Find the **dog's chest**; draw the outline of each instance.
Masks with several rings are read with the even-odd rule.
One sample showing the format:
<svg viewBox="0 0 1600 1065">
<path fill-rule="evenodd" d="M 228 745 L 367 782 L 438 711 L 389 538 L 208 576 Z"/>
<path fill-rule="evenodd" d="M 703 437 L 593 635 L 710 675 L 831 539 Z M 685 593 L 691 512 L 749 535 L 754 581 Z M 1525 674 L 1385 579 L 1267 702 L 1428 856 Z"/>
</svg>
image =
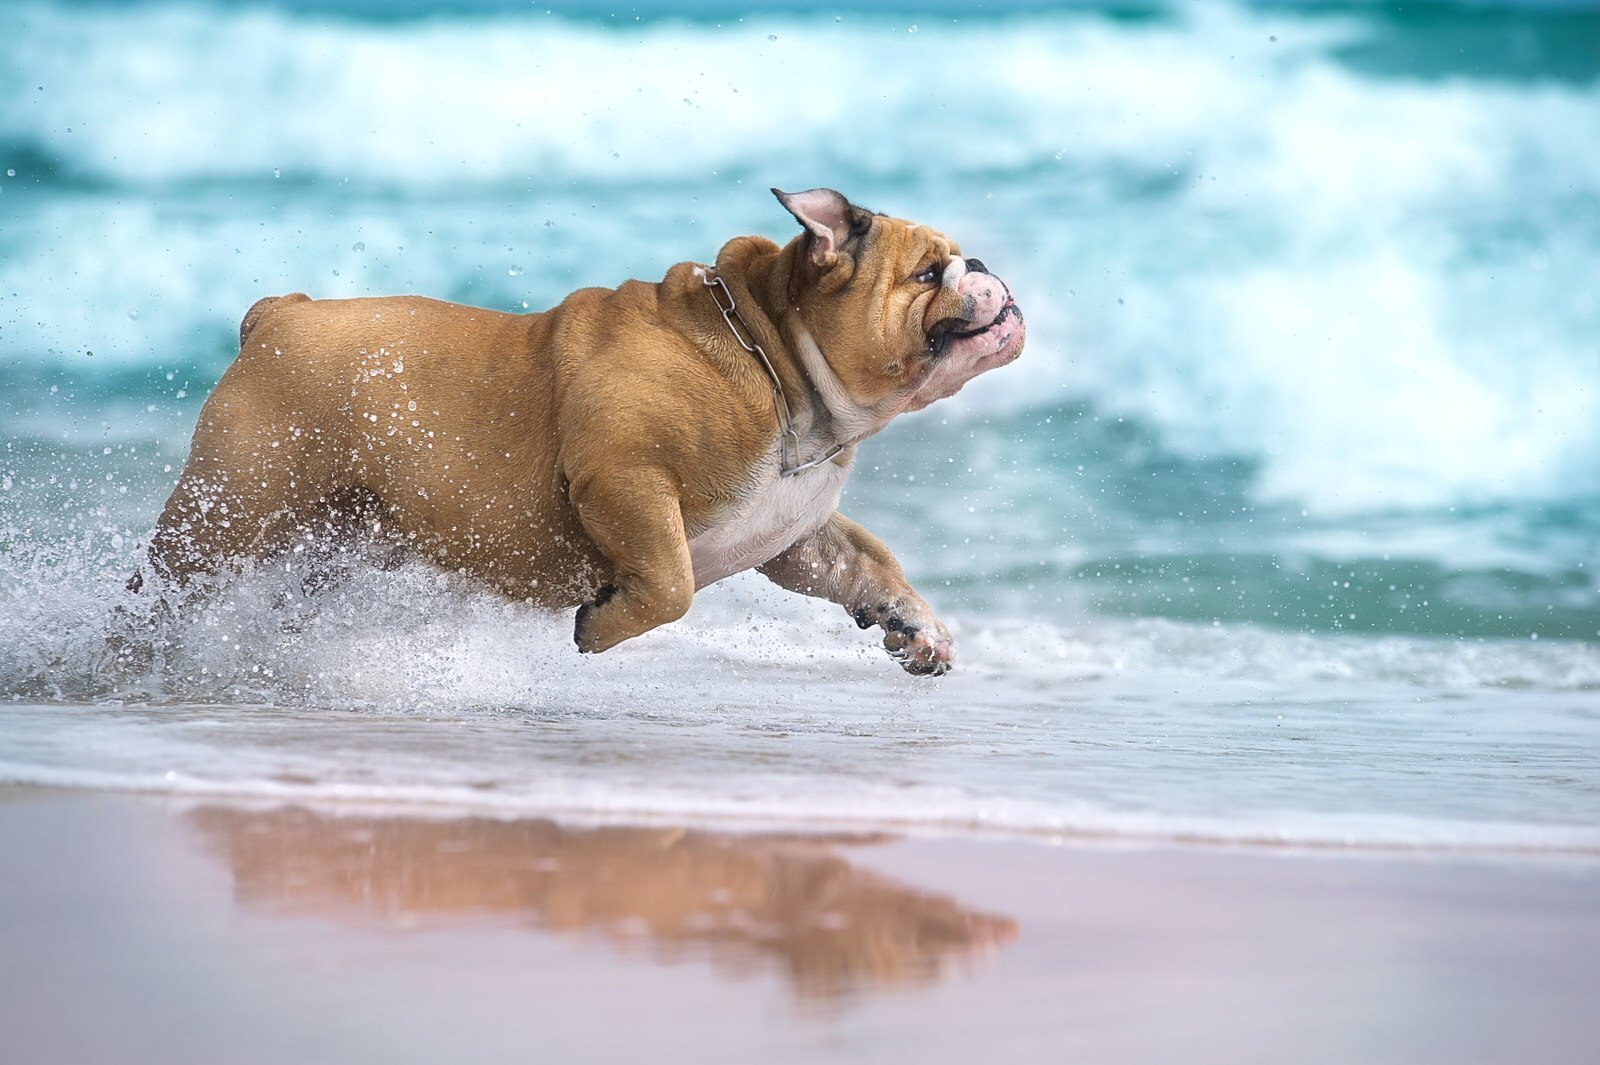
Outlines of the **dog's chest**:
<svg viewBox="0 0 1600 1065">
<path fill-rule="evenodd" d="M 712 524 L 689 541 L 696 586 L 700 588 L 767 561 L 805 535 L 824 524 L 836 509 L 840 494 L 851 467 L 833 462 L 789 476 L 780 475 L 776 455 L 759 466 L 749 485 L 736 502 L 717 515 Z"/>
</svg>

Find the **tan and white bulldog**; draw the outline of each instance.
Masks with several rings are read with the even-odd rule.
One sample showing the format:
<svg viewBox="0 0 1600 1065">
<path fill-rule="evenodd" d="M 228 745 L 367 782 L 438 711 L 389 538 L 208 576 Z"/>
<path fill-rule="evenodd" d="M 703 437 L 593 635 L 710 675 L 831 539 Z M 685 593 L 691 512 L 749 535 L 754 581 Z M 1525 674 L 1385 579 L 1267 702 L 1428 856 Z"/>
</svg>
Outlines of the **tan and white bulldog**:
<svg viewBox="0 0 1600 1065">
<path fill-rule="evenodd" d="M 695 590 L 753 566 L 787 589 L 840 603 L 862 627 L 881 626 L 886 648 L 913 674 L 943 674 L 953 661 L 951 637 L 884 545 L 835 509 L 859 444 L 897 416 L 953 394 L 977 374 L 1016 359 L 1024 343 L 1024 323 L 1004 284 L 937 230 L 856 208 L 836 191 L 773 192 L 803 229 L 783 248 L 760 236 L 736 237 L 721 248 L 714 267 L 680 262 L 661 280 L 576 291 L 550 311 L 516 315 L 415 297 L 315 300 L 298 293 L 258 301 L 241 322 L 241 351 L 203 407 L 184 471 L 161 515 L 149 549 L 152 569 L 169 587 L 363 529 L 513 597 L 553 609 L 577 607 L 575 638 L 581 652 L 598 652 L 685 615 Z"/>
</svg>

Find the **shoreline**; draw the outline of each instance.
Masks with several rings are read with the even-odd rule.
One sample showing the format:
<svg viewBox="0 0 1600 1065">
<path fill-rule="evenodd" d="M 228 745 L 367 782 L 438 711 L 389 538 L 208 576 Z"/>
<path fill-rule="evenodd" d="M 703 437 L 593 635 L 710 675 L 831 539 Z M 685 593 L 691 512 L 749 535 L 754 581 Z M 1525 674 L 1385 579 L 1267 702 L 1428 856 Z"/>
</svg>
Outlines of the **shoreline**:
<svg viewBox="0 0 1600 1065">
<path fill-rule="evenodd" d="M 330 785 L 331 793 L 300 783 L 280 782 L 281 792 L 202 784 L 183 787 L 105 783 L 63 784 L 0 779 L 0 802 L 7 791 L 59 795 L 97 794 L 181 805 L 216 803 L 259 809 L 296 807 L 340 813 L 366 813 L 434 819 L 483 818 L 506 821 L 540 819 L 585 826 L 691 827 L 734 834 L 773 832 L 798 836 L 851 834 L 892 835 L 909 839 L 1015 843 L 1021 845 L 1118 850 L 1166 849 L 1204 853 L 1274 854 L 1360 858 L 1396 858 L 1600 863 L 1600 839 L 1563 843 L 1457 839 L 1419 840 L 1384 838 L 1357 839 L 1349 835 L 1232 830 L 1222 823 L 1213 831 L 1180 828 L 1040 826 L 973 820 L 921 820 L 874 813 L 848 819 L 825 811 L 787 817 L 758 810 L 626 807 L 602 808 L 531 801 L 520 797 L 498 802 L 489 796 L 403 796 L 362 793 L 360 786 Z M 1556 834 L 1585 831 L 1578 825 L 1512 826 Z M 1462 829 L 1507 827 L 1501 823 L 1443 822 Z"/>
<path fill-rule="evenodd" d="M 1600 1040 L 1591 991 L 1600 984 L 1600 863 L 1478 856 L 1318 852 L 1145 845 L 1039 844 L 1014 839 L 612 823 L 203 800 L 0 786 L 1 881 L 0 1060 L 35 1063 L 511 1060 L 820 1061 L 1153 1061 L 1579 1062 Z"/>
</svg>

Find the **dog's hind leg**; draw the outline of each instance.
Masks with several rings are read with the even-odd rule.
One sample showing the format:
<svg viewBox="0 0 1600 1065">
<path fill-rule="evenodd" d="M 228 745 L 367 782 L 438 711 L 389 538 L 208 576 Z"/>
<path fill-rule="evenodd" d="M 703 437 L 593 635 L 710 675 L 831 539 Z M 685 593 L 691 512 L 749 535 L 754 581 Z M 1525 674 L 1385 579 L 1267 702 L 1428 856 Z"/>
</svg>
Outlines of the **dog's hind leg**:
<svg viewBox="0 0 1600 1065">
<path fill-rule="evenodd" d="M 159 518 L 150 544 L 149 561 L 155 576 L 165 585 L 183 586 L 196 578 L 222 575 L 281 552 L 299 535 L 314 534 L 315 519 L 328 508 L 326 471 L 307 467 L 317 462 L 318 443 L 271 408 L 270 397 L 262 397 L 230 369 L 203 408 L 186 465 Z"/>
<path fill-rule="evenodd" d="M 192 457 L 162 512 L 150 544 L 149 559 L 156 576 L 165 584 L 185 585 L 197 577 L 214 576 L 237 569 L 250 562 L 271 557 L 287 547 L 306 524 L 305 508 L 281 494 L 285 477 L 252 465 L 241 469 L 207 461 L 205 457 Z"/>
<path fill-rule="evenodd" d="M 308 301 L 301 292 L 259 300 L 246 314 L 240 328 L 240 352 L 202 408 L 185 467 L 158 520 L 148 555 L 153 575 L 166 585 L 185 585 L 196 577 L 216 575 L 281 551 L 318 506 L 317 494 L 329 490 L 325 441 L 308 431 L 316 420 L 297 417 L 283 387 L 296 371 L 277 362 L 281 351 L 250 343 L 277 308 Z M 143 584 L 143 576 L 136 575 L 129 587 Z"/>
<path fill-rule="evenodd" d="M 107 662 L 122 672 L 139 674 L 148 669 L 170 640 L 183 603 L 204 590 L 208 580 L 236 571 L 249 561 L 274 555 L 289 543 L 298 525 L 297 508 L 280 494 L 291 478 L 252 460 L 247 452 L 239 453 L 217 447 L 217 439 L 227 435 L 203 416 L 189 459 L 159 518 L 148 547 L 147 560 L 127 581 L 126 590 L 133 595 L 115 605 L 107 645 Z"/>
<path fill-rule="evenodd" d="M 305 515 L 291 532 L 297 554 L 302 554 L 307 564 L 301 587 L 302 594 L 310 599 L 348 582 L 358 566 L 368 566 L 383 571 L 394 570 L 412 556 L 406 538 L 398 530 L 388 510 L 377 495 L 363 486 L 357 485 L 331 494 Z"/>
</svg>

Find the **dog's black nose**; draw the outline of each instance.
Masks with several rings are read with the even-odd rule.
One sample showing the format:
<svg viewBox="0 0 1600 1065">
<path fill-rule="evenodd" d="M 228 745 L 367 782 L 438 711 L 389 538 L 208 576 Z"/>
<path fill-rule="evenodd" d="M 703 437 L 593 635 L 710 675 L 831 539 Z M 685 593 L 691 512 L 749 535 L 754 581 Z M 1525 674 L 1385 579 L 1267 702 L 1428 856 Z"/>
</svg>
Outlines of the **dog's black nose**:
<svg viewBox="0 0 1600 1065">
<path fill-rule="evenodd" d="M 966 258 L 965 262 L 968 273 L 988 273 L 987 269 L 982 261 L 976 258 Z"/>
</svg>

